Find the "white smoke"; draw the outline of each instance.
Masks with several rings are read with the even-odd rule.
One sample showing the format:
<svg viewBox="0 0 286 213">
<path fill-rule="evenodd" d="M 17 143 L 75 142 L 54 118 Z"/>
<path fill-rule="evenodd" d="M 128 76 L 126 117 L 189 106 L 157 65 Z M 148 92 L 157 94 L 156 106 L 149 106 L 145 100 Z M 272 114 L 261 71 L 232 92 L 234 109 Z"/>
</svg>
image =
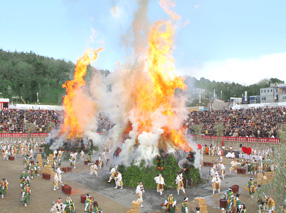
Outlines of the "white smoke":
<svg viewBox="0 0 286 213">
<path fill-rule="evenodd" d="M 175 112 L 175 117 L 170 120 L 170 117 L 164 114 L 165 108 L 161 106 L 148 115 L 151 119 L 151 127 L 146 131 L 139 130 L 140 124 L 139 118 L 144 118 L 137 109 L 136 97 L 138 92 L 137 88 L 139 83 L 144 84 L 141 86 L 152 85 L 152 82 L 148 72 L 148 64 L 146 59 L 147 45 L 147 31 L 149 24 L 147 17 L 148 1 L 140 0 L 138 3 L 138 9 L 135 13 L 133 22 L 130 31 L 133 36 L 131 40 L 129 36 L 123 36 L 126 46 L 132 46 L 134 53 L 125 64 L 118 66 L 116 70 L 107 77 L 102 76 L 98 73 L 93 76 L 89 87 L 87 86 L 77 91 L 74 103 L 77 115 L 79 117 L 80 125 L 84 131 L 84 135 L 93 140 L 94 145 L 98 146 L 100 152 L 106 144 L 109 143 L 112 154 L 118 147 L 122 148 L 119 158 L 115 159 L 116 164 L 123 164 L 128 166 L 133 162 L 138 166 L 143 160 L 146 165 L 151 165 L 154 159 L 159 153 L 159 147 L 163 147 L 164 151 L 179 155 L 175 145 L 163 139 L 164 127 L 173 130 L 180 129 L 182 123 L 187 117 L 187 111 L 185 107 L 186 98 L 182 95 L 178 95 L 171 99 Z M 100 112 L 110 119 L 115 125 L 109 132 L 108 136 L 103 136 L 95 132 L 98 126 L 96 118 Z M 188 144 L 198 157 L 197 145 L 189 141 Z M 122 137 L 125 133 L 126 128 L 130 126 L 130 131 L 127 135 L 127 139 Z M 200 158 L 196 157 L 194 165 L 198 168 Z"/>
</svg>

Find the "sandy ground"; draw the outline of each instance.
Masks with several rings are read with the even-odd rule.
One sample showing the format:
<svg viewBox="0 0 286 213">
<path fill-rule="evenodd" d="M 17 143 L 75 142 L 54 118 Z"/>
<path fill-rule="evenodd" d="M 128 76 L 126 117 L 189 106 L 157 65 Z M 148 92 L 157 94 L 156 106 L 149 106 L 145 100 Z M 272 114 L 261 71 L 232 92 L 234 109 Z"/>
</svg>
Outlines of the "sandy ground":
<svg viewBox="0 0 286 213">
<path fill-rule="evenodd" d="M 0 212 L 3 213 L 21 212 L 26 213 L 30 213 L 49 212 L 50 208 L 52 207 L 51 202 L 56 200 L 61 196 L 63 203 L 66 198 L 66 196 L 61 190 L 53 191 L 53 184 L 52 180 L 46 180 L 41 177 L 35 177 L 31 182 L 31 201 L 26 208 L 20 201 L 20 175 L 23 170 L 23 160 L 19 158 L 14 161 L 6 161 L 0 160 L 0 178 L 6 178 L 9 183 L 9 188 L 7 193 L 4 199 L 0 199 Z M 80 195 L 88 193 L 95 198 L 95 199 L 105 211 L 103 211 L 107 213 L 118 212 L 124 212 L 129 208 L 109 198 L 101 195 L 90 189 L 89 188 L 75 182 L 64 179 L 64 183 L 70 185 L 73 189 L 72 194 L 72 198 L 75 203 L 76 208 L 77 212 L 83 212 L 84 208 L 84 204 L 80 203 Z"/>
<path fill-rule="evenodd" d="M 63 174 L 63 179 L 64 183 L 70 185 L 73 189 L 71 194 L 76 206 L 77 212 L 83 212 L 84 204 L 80 203 L 80 196 L 87 193 L 94 197 L 95 199 L 103 209 L 105 213 L 124 213 L 127 209 L 131 207 L 131 203 L 136 197 L 134 188 L 124 187 L 124 189 L 114 189 L 114 181 L 110 183 L 107 182 L 109 169 L 109 165 L 105 166 L 99 173 L 99 177 L 90 176 L 89 171 L 89 166 L 83 165 L 83 162 L 77 161 L 77 168 L 71 172 Z M 14 161 L 6 161 L 0 160 L 0 178 L 6 178 L 9 183 L 9 188 L 5 198 L 0 200 L 0 212 L 36 212 L 49 212 L 51 206 L 51 202 L 57 200 L 60 196 L 64 202 L 66 195 L 61 190 L 53 191 L 53 185 L 52 180 L 48 181 L 38 177 L 32 180 L 31 185 L 32 194 L 31 195 L 31 201 L 26 209 L 20 201 L 20 192 L 19 179 L 20 175 L 23 170 L 23 165 L 22 158 L 18 158 Z M 191 188 L 186 189 L 186 194 L 191 202 L 196 197 L 205 197 L 207 201 L 209 213 L 219 212 L 219 200 L 229 186 L 236 185 L 240 185 L 240 199 L 246 206 L 248 212 L 257 212 L 257 206 L 256 202 L 252 201 L 246 190 L 246 185 L 249 180 L 250 175 L 229 174 L 228 169 L 231 160 L 224 158 L 224 162 L 227 166 L 226 178 L 222 182 L 222 192 L 219 194 L 212 195 L 211 185 L 208 179 L 208 175 L 209 167 L 203 167 L 201 173 L 201 177 L 206 180 L 203 183 Z M 140 212 L 164 212 L 159 204 L 163 203 L 169 193 L 173 193 L 179 204 L 183 202 L 184 195 L 181 193 L 178 197 L 176 190 L 173 189 L 165 190 L 162 197 L 153 189 L 146 189 L 144 200 L 144 207 Z M 218 157 L 214 157 L 204 156 L 204 162 L 214 162 Z M 68 162 L 63 162 L 63 166 L 68 166 Z M 255 181 L 257 179 L 253 176 Z"/>
</svg>

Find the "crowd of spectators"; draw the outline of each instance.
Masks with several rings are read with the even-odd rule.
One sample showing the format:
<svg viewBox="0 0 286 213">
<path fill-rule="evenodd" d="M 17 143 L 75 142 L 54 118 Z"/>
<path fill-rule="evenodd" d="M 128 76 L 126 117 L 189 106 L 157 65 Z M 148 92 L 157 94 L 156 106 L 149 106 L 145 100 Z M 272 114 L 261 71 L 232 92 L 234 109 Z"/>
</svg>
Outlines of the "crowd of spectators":
<svg viewBox="0 0 286 213">
<path fill-rule="evenodd" d="M 0 133 L 45 133 L 49 132 L 54 128 L 60 125 L 62 119 L 63 111 L 45 110 L 13 110 L 0 110 Z"/>
<path fill-rule="evenodd" d="M 210 111 L 195 111 L 190 113 L 188 118 L 185 123 L 189 134 L 195 134 L 195 130 L 194 125 L 201 125 L 202 129 L 201 134 L 206 135 L 217 135 L 215 125 L 218 124 L 223 124 L 223 136 L 246 137 L 271 138 L 278 138 L 278 132 L 279 124 L 286 124 L 286 107 L 267 107 L 265 108 L 248 109 L 232 110 Z"/>
<path fill-rule="evenodd" d="M 202 130 L 201 134 L 206 135 L 216 135 L 216 124 L 223 124 L 223 136 L 246 137 L 273 138 L 278 138 L 278 134 L 279 124 L 286 124 L 286 107 L 275 107 L 271 108 L 267 107 L 266 108 L 232 110 L 210 111 L 195 111 L 190 113 L 188 118 L 185 122 L 185 126 L 187 129 L 189 134 L 195 134 L 195 125 L 200 125 Z M 45 133 L 49 132 L 54 128 L 59 126 L 63 119 L 63 111 L 45 110 L 13 110 L 0 110 L 0 133 Z M 98 127 L 97 131 L 102 132 L 107 131 L 115 125 L 104 115 L 100 114 L 97 118 Z"/>
<path fill-rule="evenodd" d="M 15 110 L 9 109 L 11 110 L 0 110 L 0 133 L 49 133 L 53 129 L 57 127 L 62 124 L 63 118 L 63 111 L 48 110 Z M 115 125 L 103 114 L 101 112 L 97 118 L 98 129 L 97 127 L 97 132 L 105 133 Z"/>
<path fill-rule="evenodd" d="M 99 113 L 99 115 L 97 117 L 97 132 L 99 132 L 103 133 L 103 134 L 108 132 L 115 124 L 113 124 L 111 120 L 105 115 L 103 113 Z"/>
</svg>

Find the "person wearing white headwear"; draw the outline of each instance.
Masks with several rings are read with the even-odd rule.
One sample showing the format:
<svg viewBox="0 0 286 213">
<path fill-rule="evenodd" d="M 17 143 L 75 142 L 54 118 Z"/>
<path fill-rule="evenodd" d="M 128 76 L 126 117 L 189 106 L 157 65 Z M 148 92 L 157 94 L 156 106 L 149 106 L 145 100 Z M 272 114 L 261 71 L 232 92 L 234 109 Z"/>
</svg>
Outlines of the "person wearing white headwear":
<svg viewBox="0 0 286 213">
<path fill-rule="evenodd" d="M 58 180 L 61 184 L 62 185 L 63 185 L 61 173 L 63 173 L 63 172 L 60 168 L 59 166 L 56 171 L 56 172 L 58 176 Z"/>
<path fill-rule="evenodd" d="M 219 194 L 220 193 L 221 185 L 221 180 L 218 174 L 216 174 L 214 178 L 212 179 L 212 183 L 213 195 L 217 189 Z"/>
<path fill-rule="evenodd" d="M 60 149 L 58 152 L 58 156 L 57 157 L 61 158 L 63 153 Z"/>
<path fill-rule="evenodd" d="M 233 170 L 234 171 L 237 173 L 237 164 L 235 160 L 233 159 L 230 164 L 231 164 L 231 166 L 229 170 L 230 174 Z"/>
<path fill-rule="evenodd" d="M 114 179 L 114 176 L 116 172 L 117 168 L 115 165 L 114 168 L 113 166 L 110 172 L 110 176 L 108 182 L 111 182 L 112 179 Z"/>
<path fill-rule="evenodd" d="M 9 154 L 8 150 L 6 150 L 8 149 L 4 150 L 3 155 L 3 160 L 8 160 Z"/>
<path fill-rule="evenodd" d="M 159 175 L 156 177 L 154 179 L 157 185 L 157 192 L 161 193 L 160 194 L 161 196 L 164 190 L 164 186 L 165 184 L 164 179 L 161 174 L 160 172 Z"/>
<path fill-rule="evenodd" d="M 54 150 L 53 153 L 53 158 L 56 158 L 57 152 L 57 150 Z"/>
<path fill-rule="evenodd" d="M 219 167 L 220 165 L 220 171 L 222 172 L 220 172 L 222 176 L 223 180 L 225 176 L 225 168 L 226 168 L 223 162 L 220 162 Z"/>
<path fill-rule="evenodd" d="M 97 176 L 95 177 L 98 177 L 98 173 L 96 172 L 98 172 L 98 168 L 96 164 L 94 163 L 92 163 L 90 167 L 90 175 L 94 174 L 93 173 Z"/>
<path fill-rule="evenodd" d="M 178 173 L 176 179 L 177 189 L 177 193 L 179 196 L 179 191 L 182 190 L 185 195 L 185 191 L 183 181 L 183 177 L 181 172 L 179 175 Z"/>
<path fill-rule="evenodd" d="M 53 183 L 54 187 L 53 190 L 55 191 L 60 188 L 58 186 L 59 179 L 58 175 L 55 171 L 53 178 L 54 179 Z"/>
<path fill-rule="evenodd" d="M 176 206 L 177 202 L 175 198 L 174 199 L 173 194 L 169 194 L 169 196 L 167 200 L 167 212 L 174 213 L 175 213 L 176 210 Z"/>
<path fill-rule="evenodd" d="M 84 208 L 84 212 L 88 212 L 88 213 L 92 212 L 93 208 L 93 205 L 92 205 L 94 201 L 89 194 L 86 194 L 86 198 Z"/>
<path fill-rule="evenodd" d="M 102 153 L 101 154 L 102 158 L 106 163 L 106 152 L 105 147 Z"/>
<path fill-rule="evenodd" d="M 74 168 L 75 169 L 76 168 L 75 164 L 76 166 L 76 159 L 74 154 L 72 153 L 70 153 L 70 157 L 69 162 L 70 160 L 70 166 Z"/>
<path fill-rule="evenodd" d="M 144 187 L 142 183 L 142 181 L 139 181 L 137 186 L 136 189 L 136 194 L 137 200 L 141 202 L 141 207 L 144 208 L 143 203 L 143 193 L 145 193 Z"/>
<path fill-rule="evenodd" d="M 183 213 L 188 213 L 189 212 L 188 209 L 189 208 L 188 197 L 185 197 L 184 200 L 183 204 L 182 202 L 181 211 Z"/>
<path fill-rule="evenodd" d="M 115 180 L 115 184 L 116 184 L 115 188 L 120 187 L 120 189 L 123 189 L 123 187 L 122 174 L 121 173 L 117 171 L 117 173 L 114 178 Z"/>
<path fill-rule="evenodd" d="M 101 157 L 99 157 L 99 159 L 98 168 L 101 169 L 103 165 L 103 162 Z"/>
<path fill-rule="evenodd" d="M 80 159 L 81 157 L 81 161 L 84 161 L 85 155 L 84 151 L 82 149 L 80 153 L 81 155 Z"/>
<path fill-rule="evenodd" d="M 226 213 L 226 210 L 223 208 L 222 207 L 220 212 L 222 213 Z"/>
<path fill-rule="evenodd" d="M 210 179 L 210 180 L 214 179 L 212 178 L 215 177 L 215 171 L 213 167 L 211 167 L 209 171 Z"/>
</svg>

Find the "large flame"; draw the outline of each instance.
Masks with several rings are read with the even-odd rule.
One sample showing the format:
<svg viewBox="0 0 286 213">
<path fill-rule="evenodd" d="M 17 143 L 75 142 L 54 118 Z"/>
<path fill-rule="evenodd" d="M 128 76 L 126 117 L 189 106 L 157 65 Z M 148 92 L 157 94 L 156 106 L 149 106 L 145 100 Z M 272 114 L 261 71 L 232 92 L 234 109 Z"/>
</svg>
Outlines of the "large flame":
<svg viewBox="0 0 286 213">
<path fill-rule="evenodd" d="M 138 79 L 136 91 L 134 95 L 136 104 L 134 111 L 137 125 L 137 133 L 140 134 L 143 132 L 150 132 L 155 129 L 158 122 L 158 114 L 161 114 L 160 119 L 165 118 L 165 124 L 162 128 L 164 131 L 163 136 L 165 139 L 164 141 L 173 147 L 185 149 L 187 151 L 191 150 L 184 138 L 182 130 L 172 129 L 173 123 L 176 116 L 175 113 L 174 103 L 175 99 L 175 93 L 176 89 L 185 89 L 185 85 L 182 78 L 178 77 L 175 73 L 174 59 L 171 56 L 173 45 L 173 37 L 174 31 L 171 24 L 167 22 L 158 21 L 154 25 L 151 30 L 148 41 L 149 45 L 148 53 L 147 68 L 150 79 Z M 165 143 L 164 147 L 166 147 Z"/>
<path fill-rule="evenodd" d="M 92 62 L 96 60 L 98 53 L 98 52 L 102 50 L 102 48 L 98 48 L 100 49 L 94 50 L 88 49 L 88 50 L 84 52 L 83 56 L 78 59 L 80 60 L 77 61 L 73 80 L 67 81 L 63 84 L 63 88 L 66 88 L 66 96 L 63 97 L 63 104 L 65 111 L 65 115 L 64 122 L 61 128 L 61 134 L 69 133 L 65 136 L 68 138 L 73 138 L 81 136 L 83 132 L 82 128 L 79 122 L 79 118 L 77 116 L 75 112 L 75 108 L 73 102 L 73 101 L 75 97 L 75 92 L 86 84 L 84 78 L 86 74 L 87 66 L 91 64 Z"/>
</svg>

